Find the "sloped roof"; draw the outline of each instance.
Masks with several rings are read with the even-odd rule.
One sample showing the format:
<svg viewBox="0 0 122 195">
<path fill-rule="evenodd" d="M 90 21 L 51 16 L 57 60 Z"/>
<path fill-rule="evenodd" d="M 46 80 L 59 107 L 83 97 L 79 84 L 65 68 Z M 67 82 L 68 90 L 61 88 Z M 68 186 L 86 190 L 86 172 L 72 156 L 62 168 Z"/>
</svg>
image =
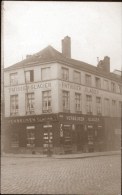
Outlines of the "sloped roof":
<svg viewBox="0 0 122 195">
<path fill-rule="evenodd" d="M 101 70 L 94 66 L 84 62 L 77 60 L 65 57 L 64 55 L 55 49 L 51 46 L 49 44 L 49 46 L 45 48 L 37 53 L 33 54 L 32 56 L 25 59 L 9 67 L 5 68 L 5 71 L 21 68 L 27 67 L 31 65 L 32 63 L 32 65 L 41 63 L 58 62 L 65 64 L 69 64 L 75 66 L 77 67 L 75 68 L 82 68 L 82 69 L 87 71 L 91 71 L 96 74 L 99 74 L 106 77 L 110 77 L 114 79 L 120 80 L 120 76 L 113 73 L 108 73 Z"/>
</svg>

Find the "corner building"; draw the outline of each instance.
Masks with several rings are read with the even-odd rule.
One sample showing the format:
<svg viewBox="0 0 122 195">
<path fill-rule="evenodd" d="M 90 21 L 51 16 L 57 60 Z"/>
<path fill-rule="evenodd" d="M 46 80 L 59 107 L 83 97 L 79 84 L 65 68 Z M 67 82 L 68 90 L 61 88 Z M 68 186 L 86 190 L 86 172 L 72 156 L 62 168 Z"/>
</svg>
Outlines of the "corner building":
<svg viewBox="0 0 122 195">
<path fill-rule="evenodd" d="M 101 59 L 96 67 L 81 61 L 75 60 L 71 58 L 71 39 L 67 35 L 62 41 L 62 54 L 50 46 L 33 55 L 27 55 L 26 59 L 5 69 L 4 74 L 5 111 L 5 120 L 4 124 L 5 140 L 4 149 L 6 152 L 25 153 L 29 153 L 33 152 L 40 153 L 46 153 L 50 151 L 55 154 L 67 153 L 88 152 L 111 150 L 116 150 L 120 149 L 121 117 L 122 93 L 121 75 L 110 72 L 110 58 L 106 55 L 102 61 Z"/>
</svg>

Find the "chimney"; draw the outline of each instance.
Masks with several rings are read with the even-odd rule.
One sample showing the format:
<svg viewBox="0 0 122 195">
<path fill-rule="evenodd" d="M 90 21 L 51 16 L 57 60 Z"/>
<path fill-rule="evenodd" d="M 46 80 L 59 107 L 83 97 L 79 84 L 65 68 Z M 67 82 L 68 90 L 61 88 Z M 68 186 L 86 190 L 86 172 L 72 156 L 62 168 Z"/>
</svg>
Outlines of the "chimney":
<svg viewBox="0 0 122 195">
<path fill-rule="evenodd" d="M 106 72 L 110 72 L 110 58 L 107 56 L 105 56 L 103 60 L 103 63 L 104 69 Z"/>
<path fill-rule="evenodd" d="M 62 53 L 65 57 L 70 58 L 71 58 L 71 38 L 67 36 L 63 38 L 65 39 L 62 40 Z"/>
<path fill-rule="evenodd" d="M 110 58 L 107 56 L 105 56 L 104 59 L 99 61 L 97 67 L 101 70 L 106 72 L 110 72 Z"/>
</svg>

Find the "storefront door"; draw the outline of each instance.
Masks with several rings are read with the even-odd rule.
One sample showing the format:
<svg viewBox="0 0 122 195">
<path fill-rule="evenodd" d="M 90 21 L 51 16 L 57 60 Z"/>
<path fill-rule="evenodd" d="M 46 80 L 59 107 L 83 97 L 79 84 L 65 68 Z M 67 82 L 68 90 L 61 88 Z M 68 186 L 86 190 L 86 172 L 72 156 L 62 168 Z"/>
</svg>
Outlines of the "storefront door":
<svg viewBox="0 0 122 195">
<path fill-rule="evenodd" d="M 52 125 L 43 125 L 43 152 L 46 153 L 52 153 L 53 147 L 53 136 Z"/>
</svg>

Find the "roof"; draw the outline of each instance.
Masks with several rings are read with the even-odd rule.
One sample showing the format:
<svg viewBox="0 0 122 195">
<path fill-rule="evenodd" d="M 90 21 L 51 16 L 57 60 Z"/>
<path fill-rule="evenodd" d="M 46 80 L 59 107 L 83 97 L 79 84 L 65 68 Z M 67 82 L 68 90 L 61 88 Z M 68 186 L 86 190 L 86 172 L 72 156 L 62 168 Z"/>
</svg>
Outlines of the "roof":
<svg viewBox="0 0 122 195">
<path fill-rule="evenodd" d="M 68 65 L 67 64 L 72 66 L 76 66 L 76 68 L 79 68 L 84 70 L 85 71 L 89 71 L 93 73 L 98 75 L 99 73 L 102 76 L 109 77 L 107 78 L 111 77 L 113 79 L 121 81 L 120 80 L 121 76 L 118 75 L 113 73 L 108 73 L 101 70 L 97 67 L 87 63 L 77 60 L 70 58 L 65 57 L 64 55 L 55 49 L 51 46 L 49 44 L 49 46 L 27 58 L 26 59 L 19 62 L 9 67 L 5 68 L 5 71 L 7 71 L 15 69 L 27 67 L 31 65 L 36 65 L 40 63 L 58 62 L 61 63 Z"/>
</svg>

